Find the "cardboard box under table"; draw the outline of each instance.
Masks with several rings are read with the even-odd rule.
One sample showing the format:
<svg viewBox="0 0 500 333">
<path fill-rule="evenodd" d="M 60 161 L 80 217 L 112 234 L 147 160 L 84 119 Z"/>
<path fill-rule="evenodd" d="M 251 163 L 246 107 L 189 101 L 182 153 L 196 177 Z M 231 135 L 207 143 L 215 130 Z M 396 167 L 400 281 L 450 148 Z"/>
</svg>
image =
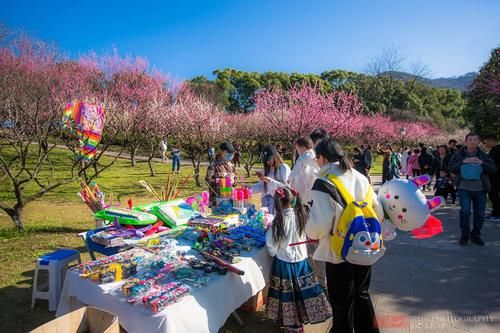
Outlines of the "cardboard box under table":
<svg viewBox="0 0 500 333">
<path fill-rule="evenodd" d="M 83 307 L 65 315 L 55 319 L 31 331 L 30 333 L 119 333 L 120 331 L 119 323 L 116 316 L 106 311 L 91 307 Z"/>
</svg>

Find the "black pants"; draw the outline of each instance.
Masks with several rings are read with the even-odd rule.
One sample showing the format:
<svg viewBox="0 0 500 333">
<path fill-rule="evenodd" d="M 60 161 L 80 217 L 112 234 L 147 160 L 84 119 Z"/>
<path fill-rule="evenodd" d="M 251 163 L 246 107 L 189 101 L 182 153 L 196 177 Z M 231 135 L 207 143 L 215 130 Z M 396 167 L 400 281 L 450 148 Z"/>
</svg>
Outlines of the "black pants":
<svg viewBox="0 0 500 333">
<path fill-rule="evenodd" d="M 452 186 L 449 187 L 436 189 L 438 190 L 435 191 L 435 196 L 443 196 L 441 197 L 445 198 L 445 203 L 449 195 L 450 195 L 452 199 L 452 202 L 455 203 L 456 201 L 457 194 L 455 188 Z"/>
<path fill-rule="evenodd" d="M 491 215 L 496 217 L 500 216 L 500 191 L 497 189 L 493 190 L 488 193 L 488 196 L 491 201 L 492 205 L 492 210 Z"/>
<path fill-rule="evenodd" d="M 371 278 L 371 266 L 363 266 L 351 264 L 346 262 L 338 264 L 327 263 L 326 268 L 327 284 L 329 296 L 333 311 L 333 326 L 331 330 L 332 333 L 352 333 L 353 331 L 357 333 L 378 333 L 374 309 L 368 291 Z"/>
</svg>

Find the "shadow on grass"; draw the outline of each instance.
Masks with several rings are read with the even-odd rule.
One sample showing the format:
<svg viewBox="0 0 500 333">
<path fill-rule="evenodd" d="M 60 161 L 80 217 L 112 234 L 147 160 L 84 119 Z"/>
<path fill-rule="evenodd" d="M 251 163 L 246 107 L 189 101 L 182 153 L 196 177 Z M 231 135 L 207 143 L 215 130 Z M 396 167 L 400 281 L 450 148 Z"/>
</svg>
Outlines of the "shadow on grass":
<svg viewBox="0 0 500 333">
<path fill-rule="evenodd" d="M 31 292 L 32 278 L 17 282 L 16 285 L 7 286 L 0 289 L 0 318 L 2 328 L 1 332 L 27 332 L 53 319 L 56 315 L 48 311 L 48 302 L 44 300 L 37 300 L 35 309 L 31 309 Z M 33 276 L 33 270 L 22 273 L 23 276 Z M 24 286 L 20 286 L 23 282 L 27 282 Z"/>
<path fill-rule="evenodd" d="M 14 239 L 23 238 L 35 234 L 43 233 L 50 234 L 57 233 L 55 234 L 70 233 L 77 234 L 88 230 L 88 228 L 79 228 L 63 226 L 59 227 L 57 226 L 37 225 L 32 226 L 27 226 L 24 230 L 20 230 L 16 228 L 12 228 L 0 229 L 0 239 Z"/>
</svg>

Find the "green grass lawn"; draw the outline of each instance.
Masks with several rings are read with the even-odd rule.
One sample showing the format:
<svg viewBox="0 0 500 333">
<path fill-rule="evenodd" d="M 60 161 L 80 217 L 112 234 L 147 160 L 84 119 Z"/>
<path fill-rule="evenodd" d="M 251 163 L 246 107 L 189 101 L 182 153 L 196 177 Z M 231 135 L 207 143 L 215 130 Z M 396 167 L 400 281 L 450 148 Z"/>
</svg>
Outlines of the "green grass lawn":
<svg viewBox="0 0 500 333">
<path fill-rule="evenodd" d="M 16 230 L 8 216 L 0 211 L 0 285 L 0 319 L 4 332 L 26 332 L 52 319 L 54 315 L 48 312 L 46 301 L 40 301 L 34 310 L 30 309 L 32 280 L 34 269 L 34 261 L 41 255 L 61 247 L 78 249 L 81 253 L 84 261 L 89 259 L 86 248 L 77 233 L 94 228 L 93 214 L 78 197 L 79 185 L 77 181 L 63 186 L 31 203 L 25 208 L 24 219 L 26 230 L 22 232 Z M 126 205 L 127 198 L 132 198 L 134 204 L 146 203 L 153 200 L 152 196 L 138 184 L 138 180 L 145 180 L 158 190 L 167 181 L 167 173 L 172 164 L 153 163 L 157 174 L 154 178 L 149 175 L 149 168 L 147 162 L 140 162 L 132 168 L 129 160 L 120 159 L 110 168 L 102 173 L 97 181 L 102 190 L 108 195 L 112 192 L 116 202 Z M 247 326 L 243 329 L 230 317 L 221 332 L 249 332 L 262 331 L 268 332 L 279 331 L 279 327 L 265 320 L 261 311 L 253 314 L 241 314 Z M 68 169 L 71 164 L 69 152 L 59 149 L 53 163 L 57 174 L 62 177 L 69 173 Z M 12 190 L 5 177 L 0 183 L 0 201 L 12 199 Z M 192 176 L 180 196 L 185 197 L 202 190 L 196 186 Z M 193 173 L 193 167 L 182 166 L 179 181 L 183 180 L 186 176 Z M 381 158 L 378 158 L 373 171 L 375 174 L 380 168 Z M 30 184 L 25 190 L 29 193 L 37 189 Z M 201 176 L 203 180 L 207 167 L 202 167 Z M 246 181 L 254 182 L 256 177 L 251 177 Z M 238 172 L 244 174 L 243 167 Z M 109 158 L 104 158 L 103 163 L 107 162 Z"/>
</svg>

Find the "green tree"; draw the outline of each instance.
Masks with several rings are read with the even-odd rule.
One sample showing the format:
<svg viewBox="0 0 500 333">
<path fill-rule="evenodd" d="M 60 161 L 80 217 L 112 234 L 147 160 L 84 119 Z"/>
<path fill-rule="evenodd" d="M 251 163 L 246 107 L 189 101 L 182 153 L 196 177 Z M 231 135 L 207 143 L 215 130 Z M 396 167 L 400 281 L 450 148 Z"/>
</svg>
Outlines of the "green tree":
<svg viewBox="0 0 500 333">
<path fill-rule="evenodd" d="M 482 135 L 493 133 L 500 135 L 500 46 L 491 51 L 490 59 L 483 66 L 480 70 L 479 75 L 475 78 L 466 94 L 467 102 L 465 117 L 471 122 L 475 131 Z"/>
<path fill-rule="evenodd" d="M 204 98 L 208 101 L 224 109 L 227 105 L 227 99 L 224 92 L 223 86 L 217 84 L 216 82 L 208 80 L 205 76 L 197 76 L 187 82 L 188 87 L 197 95 Z"/>
</svg>

